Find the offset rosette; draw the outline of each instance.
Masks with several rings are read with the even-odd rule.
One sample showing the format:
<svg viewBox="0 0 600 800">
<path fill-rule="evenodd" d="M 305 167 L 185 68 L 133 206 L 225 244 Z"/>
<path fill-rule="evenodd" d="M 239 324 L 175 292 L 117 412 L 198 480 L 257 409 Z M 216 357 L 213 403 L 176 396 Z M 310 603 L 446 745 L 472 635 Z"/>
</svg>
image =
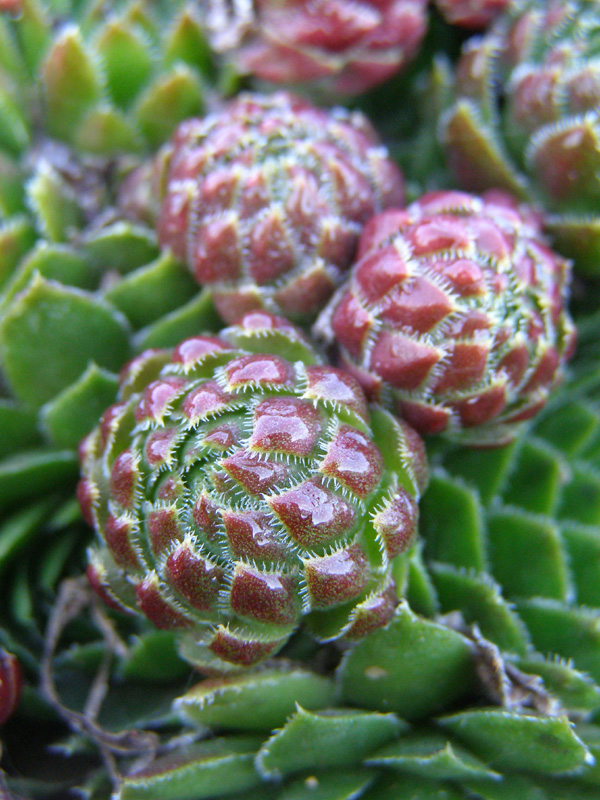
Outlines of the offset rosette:
<svg viewBox="0 0 600 800">
<path fill-rule="evenodd" d="M 215 48 L 231 55 L 235 63 L 242 71 L 277 84 L 304 84 L 335 95 L 359 93 L 382 82 L 401 70 L 415 55 L 427 28 L 426 0 L 311 0 L 255 0 L 251 3 L 233 4 L 218 0 L 205 0 L 208 22 Z"/>
<path fill-rule="evenodd" d="M 352 376 L 322 363 L 303 337 L 289 322 L 255 311 L 217 337 L 199 336 L 184 341 L 172 351 L 148 351 L 132 362 L 123 374 L 118 402 L 106 411 L 98 427 L 83 444 L 83 474 L 78 493 L 85 516 L 98 532 L 99 544 L 90 558 L 89 579 L 110 605 L 143 613 L 160 628 L 182 630 L 185 655 L 208 670 L 255 664 L 280 649 L 305 616 L 318 638 L 359 637 L 390 620 L 397 600 L 391 570 L 395 558 L 413 543 L 417 520 L 417 499 L 427 477 L 422 442 L 408 425 L 376 407 L 370 414 L 363 393 Z"/>
<path fill-rule="evenodd" d="M 541 236 L 537 215 L 502 192 L 489 192 L 481 198 L 461 192 L 437 192 L 426 195 L 405 210 L 383 212 L 368 224 L 361 239 L 358 260 L 348 282 L 323 313 L 316 330 L 329 342 L 338 343 L 342 361 L 361 382 L 368 396 L 393 407 L 422 434 L 445 433 L 476 444 L 497 445 L 514 438 L 516 424 L 533 416 L 543 405 L 574 345 L 574 327 L 565 309 L 570 264 L 550 250 Z"/>
<path fill-rule="evenodd" d="M 226 322 L 235 322 L 244 312 L 261 307 L 299 321 L 309 321 L 324 306 L 352 261 L 361 227 L 375 212 L 403 202 L 403 179 L 365 117 L 357 112 L 322 110 L 285 93 L 270 96 L 243 94 L 220 113 L 184 123 L 158 161 L 164 198 L 158 220 L 159 240 L 188 265 L 198 282 L 211 287 L 217 308 Z"/>
<path fill-rule="evenodd" d="M 472 191 L 501 187 L 524 199 L 533 200 L 548 212 L 546 223 L 564 252 L 576 259 L 576 267 L 590 274 L 597 274 L 600 250 L 600 222 L 598 218 L 598 204 L 600 197 L 600 67 L 597 54 L 600 20 L 597 0 L 521 0 L 512 4 L 485 36 L 466 41 L 456 72 L 456 101 L 443 117 L 441 131 L 449 160 L 462 187 Z"/>
</svg>

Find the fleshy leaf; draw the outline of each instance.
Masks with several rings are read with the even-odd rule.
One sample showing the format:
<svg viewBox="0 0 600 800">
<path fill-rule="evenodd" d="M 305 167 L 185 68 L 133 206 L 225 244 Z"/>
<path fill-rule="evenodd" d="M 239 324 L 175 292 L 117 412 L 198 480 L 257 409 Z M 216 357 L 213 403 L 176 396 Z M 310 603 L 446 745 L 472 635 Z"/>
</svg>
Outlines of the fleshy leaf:
<svg viewBox="0 0 600 800">
<path fill-rule="evenodd" d="M 453 734 L 493 768 L 504 769 L 528 770 L 542 773 L 553 774 L 570 771 L 591 762 L 592 758 L 587 748 L 574 732 L 573 727 L 565 717 L 549 717 L 515 713 L 499 709 L 478 709 L 460 713 L 440 719 L 439 724 Z"/>
<path fill-rule="evenodd" d="M 367 759 L 365 764 L 373 766 L 382 766 L 432 779 L 448 780 L 458 780 L 472 778 L 487 778 L 500 779 L 500 775 L 462 748 L 449 742 L 444 736 L 426 733 L 405 736 L 381 749 Z"/>
<path fill-rule="evenodd" d="M 443 612 L 461 611 L 467 623 L 477 622 L 483 635 L 499 646 L 502 650 L 524 654 L 527 648 L 528 639 L 526 630 L 518 617 L 504 599 L 499 588 L 487 574 L 478 575 L 457 569 L 450 565 L 434 563 L 429 566 Z"/>
<path fill-rule="evenodd" d="M 219 728 L 243 730 L 270 730 L 285 723 L 286 719 L 295 711 L 296 703 L 308 710 L 321 709 L 332 704 L 334 696 L 334 686 L 330 679 L 302 669 L 284 670 L 266 669 L 254 674 L 204 680 L 175 702 L 175 708 L 187 719 L 193 723 Z"/>
<path fill-rule="evenodd" d="M 167 252 L 156 261 L 129 274 L 105 293 L 105 297 L 124 313 L 135 328 L 140 328 L 161 318 L 187 302 L 199 292 L 199 287 L 187 270 Z"/>
<path fill-rule="evenodd" d="M 39 166 L 33 178 L 28 182 L 27 189 L 28 199 L 36 214 L 38 225 L 45 237 L 55 242 L 62 242 L 67 240 L 72 233 L 82 222 L 81 211 L 75 194 L 54 168 L 44 161 Z"/>
<path fill-rule="evenodd" d="M 124 274 L 147 264 L 160 254 L 155 235 L 151 230 L 142 226 L 137 226 L 125 221 L 118 221 L 111 225 L 95 230 L 87 231 L 82 241 L 86 253 L 95 264 L 103 271 L 109 267 L 118 272 Z"/>
<path fill-rule="evenodd" d="M 507 509 L 491 514 L 488 518 L 488 539 L 492 573 L 502 586 L 505 597 L 528 597 L 536 595 L 558 599 L 567 599 L 570 593 L 570 579 L 558 527 L 550 520 Z"/>
<path fill-rule="evenodd" d="M 126 659 L 121 668 L 124 679 L 135 680 L 165 682 L 180 678 L 189 672 L 189 666 L 179 657 L 175 644 L 175 637 L 172 632 L 156 630 L 148 632 L 137 638 L 129 649 Z"/>
<path fill-rule="evenodd" d="M 39 442 L 40 438 L 37 428 L 37 416 L 35 412 L 9 400 L 0 399 L 0 458 L 24 449 Z"/>
<path fill-rule="evenodd" d="M 220 798 L 237 791 L 249 789 L 260 784 L 261 779 L 254 768 L 254 752 L 260 745 L 260 740 L 247 737 L 226 739 L 216 739 L 183 748 L 159 758 L 149 766 L 125 778 L 116 796 L 118 800 L 201 800 L 208 798 Z"/>
<path fill-rule="evenodd" d="M 33 279 L 28 288 L 16 299 L 0 324 L 0 349 L 5 370 L 12 390 L 19 399 L 33 407 L 39 407 L 78 378 L 91 361 L 110 370 L 118 370 L 127 359 L 129 346 L 126 322 L 117 311 L 90 294 L 37 277 Z"/>
<path fill-rule="evenodd" d="M 553 515 L 558 500 L 560 488 L 563 481 L 565 469 L 557 457 L 543 441 L 523 441 L 523 443 L 503 493 L 503 498 L 506 504 L 514 505 L 534 513 Z"/>
<path fill-rule="evenodd" d="M 48 127 L 53 134 L 59 137 L 69 139 L 73 134 L 84 114 L 101 98 L 102 86 L 99 69 L 93 62 L 85 47 L 79 31 L 76 26 L 68 26 L 56 39 L 43 67 L 43 81 L 47 109 Z"/>
<path fill-rule="evenodd" d="M 257 756 L 256 767 L 264 777 L 273 778 L 308 769 L 343 767 L 350 767 L 385 743 L 395 738 L 402 729 L 402 724 L 395 715 L 356 711 L 339 710 L 328 712 L 312 713 L 299 707 L 282 729 L 265 742 Z"/>
<path fill-rule="evenodd" d="M 453 564 L 460 567 L 472 568 L 478 571 L 484 570 L 486 561 L 484 546 L 484 527 L 479 500 L 475 492 L 461 481 L 449 478 L 440 472 L 433 475 L 427 490 L 422 499 L 420 507 L 420 527 L 425 543 L 425 555 L 427 559 Z"/>
<path fill-rule="evenodd" d="M 157 147 L 167 140 L 178 124 L 188 118 L 202 114 L 204 105 L 202 87 L 197 77 L 191 69 L 179 63 L 171 72 L 158 81 L 150 85 L 147 90 L 141 97 L 136 109 L 136 118 L 143 135 L 153 147 Z"/>
<path fill-rule="evenodd" d="M 396 712 L 405 719 L 418 719 L 447 708 L 466 696 L 473 689 L 475 678 L 470 644 L 462 635 L 446 627 L 418 617 L 404 603 L 399 606 L 396 616 L 386 628 L 374 632 L 346 654 L 338 672 L 343 700 L 357 706 Z"/>
<path fill-rule="evenodd" d="M 0 286 L 5 284 L 12 276 L 20 261 L 32 245 L 35 239 L 35 234 L 29 221 L 22 217 L 16 217 L 0 227 Z"/>
<path fill-rule="evenodd" d="M 76 455 L 73 451 L 52 451 L 36 450 L 23 452 L 8 458 L 0 462 L 0 511 L 5 509 L 23 500 L 64 487 L 75 481 L 79 473 L 78 462 Z"/>
<path fill-rule="evenodd" d="M 571 659 L 577 668 L 588 672 L 596 682 L 600 682 L 600 612 L 596 609 L 574 608 L 559 602 L 543 598 L 533 598 L 517 602 L 517 610 L 527 626 L 533 643 L 537 650 L 544 654 L 555 654 Z"/>
<path fill-rule="evenodd" d="M 65 389 L 41 409 L 41 419 L 43 427 L 52 442 L 61 447 L 76 447 L 83 438 L 94 427 L 104 410 L 115 401 L 119 384 L 117 375 L 100 368 L 91 361 L 88 367 L 75 383 Z"/>
<path fill-rule="evenodd" d="M 214 331 L 219 329 L 221 323 L 213 304 L 210 292 L 204 290 L 193 298 L 189 302 L 139 331 L 134 338 L 134 346 L 137 353 L 149 348 L 171 347 L 175 346 L 184 339 L 198 334 L 199 332 Z"/>
</svg>

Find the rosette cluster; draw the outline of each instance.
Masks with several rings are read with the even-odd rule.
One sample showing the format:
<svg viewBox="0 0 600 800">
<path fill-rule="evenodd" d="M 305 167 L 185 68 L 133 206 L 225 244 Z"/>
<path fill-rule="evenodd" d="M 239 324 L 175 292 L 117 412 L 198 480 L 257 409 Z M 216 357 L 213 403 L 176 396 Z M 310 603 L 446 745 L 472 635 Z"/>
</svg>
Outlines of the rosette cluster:
<svg viewBox="0 0 600 800">
<path fill-rule="evenodd" d="M 531 0 L 522 0 L 511 5 L 485 35 L 466 41 L 456 71 L 456 101 L 447 111 L 442 121 L 442 138 L 456 176 L 463 188 L 473 191 L 502 187 L 524 199 L 534 200 L 549 212 L 547 223 L 563 250 L 575 258 L 578 269 L 597 274 L 600 248 L 600 228 L 597 209 L 600 196 L 600 141 L 599 137 L 600 71 L 597 55 L 597 42 L 600 35 L 600 17 L 597 0 L 553 0 L 543 3 Z"/>
<path fill-rule="evenodd" d="M 299 331 L 288 322 L 263 312 L 253 312 L 219 335 L 188 338 L 172 351 L 149 351 L 136 358 L 123 373 L 118 402 L 105 412 L 98 427 L 82 444 L 83 475 L 78 492 L 85 517 L 97 530 L 99 542 L 92 554 L 88 573 L 92 584 L 110 604 L 142 613 L 159 628 L 182 630 L 185 656 L 207 670 L 249 666 L 280 650 L 305 616 L 318 639 L 358 638 L 389 621 L 396 603 L 392 569 L 395 558 L 410 547 L 417 529 L 417 499 L 427 479 L 424 449 L 416 432 L 380 408 L 369 410 L 362 390 L 352 376 L 322 363 Z"/>
<path fill-rule="evenodd" d="M 363 114 L 340 109 L 321 110 L 291 95 L 279 93 L 269 96 L 246 94 L 240 96 L 221 112 L 184 123 L 158 161 L 163 200 L 158 220 L 159 241 L 187 263 L 198 282 L 211 287 L 217 308 L 226 322 L 232 323 L 249 310 L 262 308 L 300 322 L 310 320 L 326 303 L 352 261 L 361 227 L 374 213 L 403 202 L 403 179 Z"/>
<path fill-rule="evenodd" d="M 359 246 L 359 257 L 348 282 L 323 313 L 317 327 L 320 335 L 339 346 L 342 363 L 359 379 L 368 396 L 392 406 L 422 434 L 444 433 L 480 445 L 498 445 L 514 437 L 516 424 L 533 416 L 544 404 L 574 346 L 574 327 L 565 308 L 570 264 L 552 251 L 541 237 L 538 215 L 499 190 L 479 197 L 455 191 L 432 192 L 403 210 L 390 210 L 374 218 L 365 229 Z"/>
<path fill-rule="evenodd" d="M 297 0 L 259 0 L 232 8 L 222 0 L 206 0 L 209 22 L 216 48 L 229 53 L 242 71 L 274 83 L 311 85 L 335 94 L 356 94 L 382 82 L 402 69 L 415 54 L 425 33 L 427 23 L 426 0 L 315 0 L 308 2 Z"/>
</svg>

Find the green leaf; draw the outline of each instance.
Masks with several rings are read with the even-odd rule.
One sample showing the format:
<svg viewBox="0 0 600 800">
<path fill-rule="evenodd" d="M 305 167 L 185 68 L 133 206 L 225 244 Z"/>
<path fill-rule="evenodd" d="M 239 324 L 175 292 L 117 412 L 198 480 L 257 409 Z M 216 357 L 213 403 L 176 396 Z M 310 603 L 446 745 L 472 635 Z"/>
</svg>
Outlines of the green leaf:
<svg viewBox="0 0 600 800">
<path fill-rule="evenodd" d="M 213 304 L 210 291 L 204 290 L 187 303 L 174 311 L 139 331 L 134 338 L 134 345 L 136 352 L 141 352 L 146 349 L 153 348 L 173 347 L 186 338 L 205 332 L 219 330 L 222 324 Z"/>
<path fill-rule="evenodd" d="M 527 655 L 529 656 L 513 659 L 519 669 L 527 673 L 539 675 L 543 680 L 545 686 L 550 693 L 559 699 L 563 707 L 570 710 L 591 711 L 600 707 L 600 688 L 584 673 L 578 671 L 569 664 L 558 660 L 545 660 L 539 655 Z"/>
<path fill-rule="evenodd" d="M 19 156 L 27 147 L 29 143 L 29 133 L 26 120 L 18 106 L 8 92 L 0 84 L 0 148 L 5 150 L 15 156 Z"/>
<path fill-rule="evenodd" d="M 38 276 L 33 279 L 27 289 L 18 296 L 0 324 L 0 350 L 6 374 L 15 395 L 21 400 L 33 407 L 40 407 L 78 378 L 92 361 L 109 370 L 119 370 L 129 355 L 128 333 L 126 323 L 119 313 L 95 297 L 82 291 L 45 280 Z"/>
<path fill-rule="evenodd" d="M 488 542 L 492 573 L 502 586 L 506 597 L 521 597 L 540 596 L 566 600 L 571 591 L 570 580 L 560 534 L 556 524 L 544 518 L 531 516 L 521 512 L 508 509 L 488 515 Z"/>
<path fill-rule="evenodd" d="M 180 61 L 198 69 L 202 75 L 206 75 L 212 73 L 214 69 L 211 49 L 208 43 L 201 20 L 194 13 L 192 8 L 185 6 L 167 37 L 165 45 L 165 59 L 168 64 Z"/>
<path fill-rule="evenodd" d="M 7 223 L 0 225 L 0 286 L 4 285 L 12 276 L 19 263 L 33 244 L 35 240 L 35 233 L 29 221 L 21 216 L 10 219 Z"/>
<path fill-rule="evenodd" d="M 372 784 L 375 777 L 369 770 L 364 769 L 356 772 L 339 771 L 331 772 L 324 771 L 291 781 L 277 795 L 279 800 L 355 800 L 363 795 L 366 789 Z"/>
<path fill-rule="evenodd" d="M 450 563 L 460 567 L 472 568 L 478 571 L 484 570 L 486 562 L 484 539 L 484 526 L 480 502 L 475 492 L 460 480 L 452 479 L 440 472 L 436 472 L 432 477 L 420 505 L 420 527 L 425 543 L 425 559 Z"/>
<path fill-rule="evenodd" d="M 8 217 L 25 211 L 23 180 L 23 176 L 18 164 L 11 158 L 7 154 L 0 151 L 0 220 L 3 216 Z"/>
<path fill-rule="evenodd" d="M 568 563 L 575 583 L 577 599 L 580 604 L 600 607 L 600 539 L 597 526 L 585 526 L 578 523 L 567 523 L 563 524 L 561 531 L 563 540 L 568 554 Z"/>
<path fill-rule="evenodd" d="M 98 229 L 87 231 L 82 241 L 85 252 L 102 273 L 110 269 L 120 273 L 125 274 L 147 264 L 157 258 L 159 254 L 159 250 L 154 232 L 143 226 L 124 221 L 118 221 L 110 225 Z"/>
<path fill-rule="evenodd" d="M 356 711 L 339 710 L 313 713 L 298 707 L 297 711 L 279 731 L 263 744 L 256 758 L 256 766 L 261 775 L 270 779 L 307 769 L 342 767 L 351 767 L 382 745 L 396 737 L 402 728 L 402 724 L 395 715 Z"/>
<path fill-rule="evenodd" d="M 36 75 L 40 64 L 46 53 L 52 34 L 51 26 L 46 9 L 43 4 L 37 0 L 23 0 L 21 6 L 21 14 L 17 25 L 18 37 L 31 75 Z"/>
<path fill-rule="evenodd" d="M 576 735 L 572 726 L 566 717 L 550 717 L 521 714 L 500 709 L 477 709 L 456 714 L 438 720 L 438 724 L 449 731 L 492 767 L 510 770 L 525 770 L 550 774 L 558 774 L 576 769 L 592 761 L 591 755 L 583 743 Z"/>
<path fill-rule="evenodd" d="M 179 657 L 175 643 L 175 635 L 169 631 L 151 631 L 137 638 L 130 647 L 126 659 L 121 667 L 123 677 L 130 680 L 137 680 L 165 682 L 180 678 L 189 673 L 189 665 Z"/>
<path fill-rule="evenodd" d="M 411 720 L 425 717 L 451 706 L 469 694 L 475 683 L 474 669 L 470 644 L 463 636 L 447 627 L 418 617 L 402 602 L 395 617 L 387 627 L 376 631 L 361 641 L 345 655 L 339 669 L 339 678 L 343 700 L 356 706 L 396 712 L 405 719 Z"/>
<path fill-rule="evenodd" d="M 107 290 L 105 297 L 124 313 L 134 328 L 140 328 L 157 320 L 180 307 L 200 292 L 200 288 L 191 276 L 188 270 L 166 251 L 161 257 L 154 262 L 138 269 L 131 273 Z"/>
<path fill-rule="evenodd" d="M 418 545 L 412 548 L 408 561 L 407 583 L 404 594 L 411 609 L 420 615 L 431 617 L 440 609 L 435 589 L 422 558 L 421 549 Z"/>
<path fill-rule="evenodd" d="M 593 218 L 574 216 L 548 215 L 545 223 L 546 227 L 556 244 L 557 249 L 574 260 L 577 270 L 582 276 L 597 277 L 600 264 L 600 220 Z"/>
<path fill-rule="evenodd" d="M 470 485 L 477 487 L 482 502 L 486 507 L 500 491 L 506 479 L 507 473 L 512 463 L 518 445 L 516 441 L 508 445 L 487 450 L 463 447 L 457 449 L 444 457 L 444 466 L 450 473 L 461 477 Z"/>
<path fill-rule="evenodd" d="M 0 512 L 19 502 L 53 490 L 68 487 L 77 479 L 79 472 L 78 458 L 73 451 L 52 451 L 36 450 L 17 454 L 0 462 Z"/>
<path fill-rule="evenodd" d="M 503 651 L 525 654 L 529 642 L 527 632 L 521 621 L 501 595 L 500 589 L 490 576 L 483 574 L 479 575 L 456 569 L 450 565 L 433 563 L 429 565 L 429 571 L 433 579 L 442 609 L 446 613 L 456 610 L 461 611 L 467 623 L 477 622 L 484 637 L 492 641 Z"/>
<path fill-rule="evenodd" d="M 261 742 L 257 739 L 245 737 L 226 739 L 217 739 L 186 747 L 158 759 L 149 766 L 125 778 L 116 796 L 117 800 L 199 800 L 207 798 L 219 799 L 235 792 L 250 789 L 260 784 L 261 780 L 254 768 L 254 752 Z"/>
<path fill-rule="evenodd" d="M 584 450 L 591 437 L 595 434 L 598 428 L 599 420 L 597 413 L 583 404 L 569 403 L 561 408 L 554 409 L 543 417 L 536 427 L 536 433 L 568 457 L 574 457 Z"/>
<path fill-rule="evenodd" d="M 245 730 L 262 730 L 269 731 L 284 724 L 286 720 L 295 710 L 297 703 L 307 710 L 321 709 L 332 704 L 334 697 L 334 685 L 330 679 L 302 669 L 266 669 L 253 674 L 203 680 L 175 702 L 175 707 L 183 717 L 193 723 L 218 728 Z"/>
<path fill-rule="evenodd" d="M 152 148 L 157 148 L 167 140 L 179 123 L 190 117 L 201 115 L 204 109 L 203 88 L 196 74 L 184 64 L 177 64 L 172 71 L 150 85 L 140 98 L 135 111 L 136 120 L 145 138 Z"/>
<path fill-rule="evenodd" d="M 91 361 L 87 368 L 76 381 L 43 406 L 40 412 L 41 423 L 50 441 L 58 446 L 76 448 L 79 443 L 95 426 L 104 410 L 115 401 L 119 385 L 118 376 L 99 367 Z"/>
<path fill-rule="evenodd" d="M 150 78 L 153 68 L 148 38 L 138 29 L 131 27 L 122 19 L 111 19 L 104 27 L 99 35 L 96 45 L 101 58 L 107 82 L 107 87 L 113 101 L 124 109 L 134 100 L 140 90 Z"/>
<path fill-rule="evenodd" d="M 571 659 L 577 668 L 588 672 L 596 682 L 600 682 L 600 610 L 574 608 L 553 600 L 538 598 L 533 598 L 516 602 L 518 612 L 528 628 L 535 648 L 543 654 L 555 654 Z"/>
<path fill-rule="evenodd" d="M 99 69 L 86 50 L 80 32 L 76 26 L 72 25 L 64 29 L 62 33 L 56 38 L 44 64 L 42 74 L 49 130 L 55 136 L 69 140 L 83 116 L 100 100 L 102 92 L 102 83 Z"/>
<path fill-rule="evenodd" d="M 92 109 L 83 116 L 73 135 L 73 141 L 76 148 L 81 151 L 102 156 L 117 155 L 124 152 L 129 153 L 140 151 L 142 147 L 141 138 L 129 119 L 121 112 L 111 106 L 101 105 Z"/>
<path fill-rule="evenodd" d="M 377 782 L 360 800 L 465 800 L 465 794 L 461 789 L 448 783 L 442 783 L 417 776 L 407 774 L 387 777 Z M 518 798 L 518 800 L 524 800 L 524 798 Z"/>
<path fill-rule="evenodd" d="M 477 105 L 467 98 L 461 98 L 450 111 L 443 116 L 441 137 L 444 144 L 452 154 L 454 160 L 461 165 L 460 174 L 473 190 L 484 190 L 492 186 L 504 189 L 524 201 L 528 196 L 525 181 L 508 159 L 492 128 L 483 121 L 481 113 Z"/>
<path fill-rule="evenodd" d="M 65 242 L 81 224 L 83 220 L 77 199 L 73 191 L 54 168 L 44 160 L 39 166 L 34 176 L 27 185 L 28 200 L 34 211 L 37 219 L 38 225 L 45 237 L 54 242 Z"/>
<path fill-rule="evenodd" d="M 560 487 L 564 479 L 564 468 L 554 452 L 542 441 L 530 441 L 524 441 L 503 492 L 503 499 L 506 504 L 517 506 L 534 513 L 553 515 L 559 496 Z"/>
<path fill-rule="evenodd" d="M 591 465 L 577 465 L 573 468 L 571 480 L 564 486 L 561 501 L 557 510 L 557 515 L 560 519 L 571 520 L 590 525 L 600 526 L 600 471 L 592 469 Z"/>
<path fill-rule="evenodd" d="M 443 736 L 432 733 L 425 733 L 405 736 L 381 749 L 366 760 L 366 765 L 386 767 L 432 779 L 447 780 L 458 780 L 470 778 L 487 778 L 498 779 L 502 776 L 488 767 L 481 761 L 459 746 L 451 743 Z"/>
<path fill-rule="evenodd" d="M 37 427 L 37 416 L 34 411 L 26 409 L 11 401 L 0 398 L 0 459 L 40 442 L 40 437 Z"/>
<path fill-rule="evenodd" d="M 45 499 L 17 512 L 3 522 L 0 528 L 0 569 L 4 569 L 7 565 L 36 534 L 41 524 L 52 507 L 53 501 Z"/>
<path fill-rule="evenodd" d="M 37 272 L 44 278 L 68 285 L 86 289 L 92 289 L 96 282 L 96 275 L 90 264 L 75 250 L 66 245 L 56 244 L 40 241 L 22 263 L 4 289 L 0 298 L 0 314 L 11 304 L 17 294 L 25 288 L 33 276 Z"/>
</svg>

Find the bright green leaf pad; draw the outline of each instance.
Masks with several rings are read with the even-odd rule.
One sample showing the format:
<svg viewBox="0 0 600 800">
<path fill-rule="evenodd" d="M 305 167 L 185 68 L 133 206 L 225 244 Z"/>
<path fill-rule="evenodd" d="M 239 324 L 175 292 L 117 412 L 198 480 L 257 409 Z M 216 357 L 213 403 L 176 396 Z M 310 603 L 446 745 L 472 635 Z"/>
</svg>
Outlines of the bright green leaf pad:
<svg viewBox="0 0 600 800">
<path fill-rule="evenodd" d="M 345 702 L 361 707 L 396 712 L 405 719 L 417 719 L 434 714 L 465 698 L 473 682 L 473 662 L 469 643 L 462 635 L 446 627 L 418 617 L 405 604 L 401 604 L 396 616 L 386 628 L 374 632 L 349 651 L 342 664 L 339 673 L 342 696 Z"/>
<path fill-rule="evenodd" d="M 254 768 L 254 754 L 261 740 L 243 738 L 218 739 L 190 746 L 158 759 L 149 767 L 125 779 L 117 796 L 119 800 L 202 800 L 206 798 L 218 798 L 257 786 L 261 780 Z"/>
<path fill-rule="evenodd" d="M 350 768 L 380 746 L 396 737 L 402 728 L 402 724 L 395 715 L 345 710 L 315 713 L 299 708 L 281 730 L 277 732 L 262 746 L 256 761 L 257 768 L 263 777 L 274 778 L 294 773 L 306 769 L 345 767 Z"/>
<path fill-rule="evenodd" d="M 403 736 L 397 741 L 383 748 L 368 758 L 366 764 L 387 767 L 427 778 L 446 780 L 456 780 L 480 778 L 499 779 L 500 775 L 461 747 L 450 743 L 444 737 L 434 734 L 415 735 Z"/>
<path fill-rule="evenodd" d="M 269 731 L 284 724 L 287 718 L 295 712 L 297 703 L 307 710 L 324 708 L 332 704 L 334 699 L 334 686 L 332 680 L 309 671 L 297 669 L 287 671 L 265 669 L 255 674 L 209 679 L 200 683 L 176 701 L 175 707 L 183 717 L 193 723 L 210 726 L 214 728 Z"/>
<path fill-rule="evenodd" d="M 76 380 L 92 361 L 109 370 L 118 370 L 127 359 L 129 348 L 127 322 L 111 308 L 93 296 L 72 288 L 38 278 L 16 300 L 0 324 L 0 350 L 4 367 L 14 393 L 22 401 L 33 407 L 39 407 Z"/>
<path fill-rule="evenodd" d="M 440 719 L 439 724 L 454 735 L 493 768 L 524 770 L 553 774 L 571 771 L 591 762 L 591 755 L 583 743 L 575 734 L 572 726 L 565 717 L 546 717 L 514 714 L 501 709 L 483 709 L 464 712 Z"/>
</svg>

